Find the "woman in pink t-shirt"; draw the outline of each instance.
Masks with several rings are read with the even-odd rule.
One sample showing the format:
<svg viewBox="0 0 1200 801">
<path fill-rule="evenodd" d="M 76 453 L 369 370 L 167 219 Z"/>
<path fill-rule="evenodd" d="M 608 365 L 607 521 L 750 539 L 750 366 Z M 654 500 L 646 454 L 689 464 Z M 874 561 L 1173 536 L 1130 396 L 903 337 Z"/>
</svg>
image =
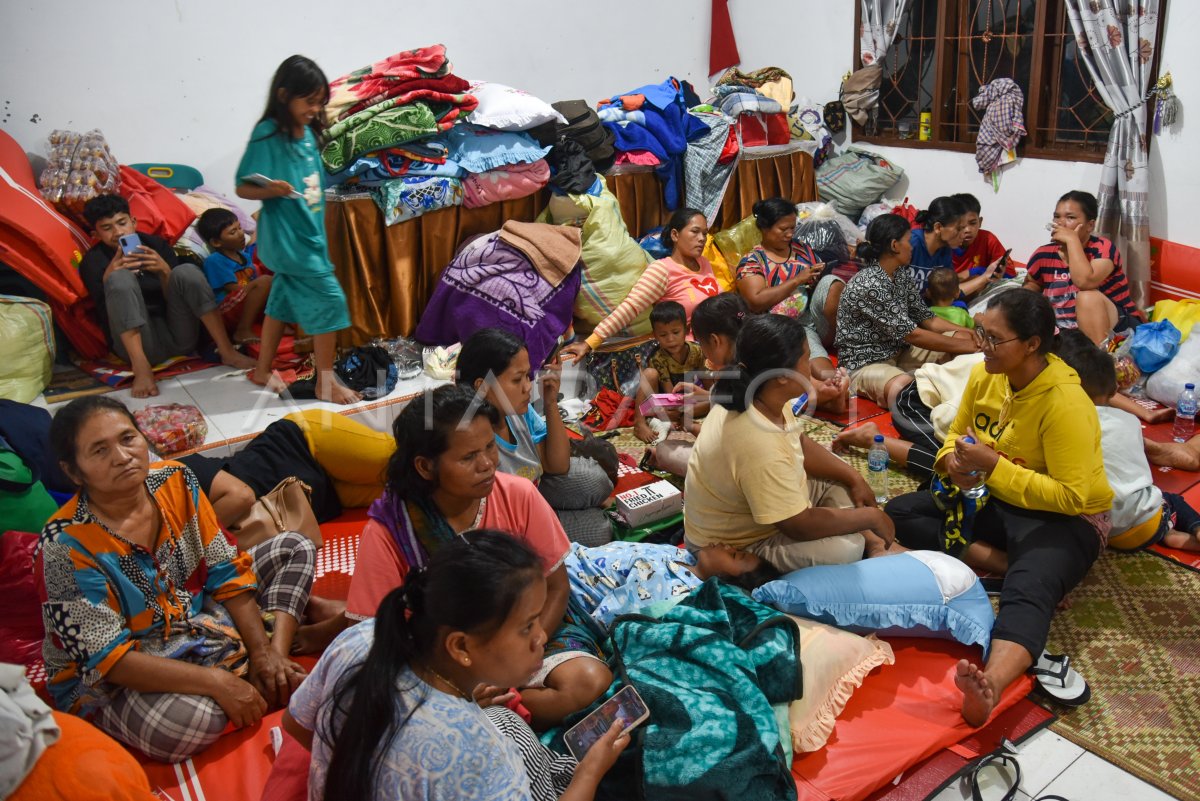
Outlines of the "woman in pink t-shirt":
<svg viewBox="0 0 1200 801">
<path fill-rule="evenodd" d="M 674 213 L 662 232 L 662 244 L 672 250 L 671 256 L 656 261 L 650 264 L 624 300 L 593 331 L 584 342 L 578 342 L 563 349 L 562 358 L 578 361 L 582 359 L 656 303 L 663 301 L 675 301 L 683 306 L 690 320 L 691 312 L 700 302 L 719 293 L 720 289 L 709 261 L 701 255 L 707 240 L 708 228 L 706 219 L 702 212 L 691 208 L 681 208 Z"/>
<path fill-rule="evenodd" d="M 527 544 L 540 557 L 547 580 L 547 599 L 540 621 L 555 647 L 547 651 L 545 664 L 521 695 L 535 722 L 551 726 L 567 714 L 587 706 L 608 688 L 613 678 L 595 644 L 562 634 L 569 590 L 563 563 L 570 545 L 559 520 L 533 484 L 524 478 L 497 472 L 499 457 L 493 431 L 500 419 L 497 410 L 466 387 L 443 386 L 412 400 L 400 413 L 393 427 L 397 449 L 388 464 L 385 493 L 368 509 L 370 519 L 362 534 L 347 600 L 345 616 L 353 621 L 372 618 L 384 597 L 402 583 L 409 570 L 425 568 L 431 553 L 466 531 L 481 528 L 504 530 Z"/>
</svg>

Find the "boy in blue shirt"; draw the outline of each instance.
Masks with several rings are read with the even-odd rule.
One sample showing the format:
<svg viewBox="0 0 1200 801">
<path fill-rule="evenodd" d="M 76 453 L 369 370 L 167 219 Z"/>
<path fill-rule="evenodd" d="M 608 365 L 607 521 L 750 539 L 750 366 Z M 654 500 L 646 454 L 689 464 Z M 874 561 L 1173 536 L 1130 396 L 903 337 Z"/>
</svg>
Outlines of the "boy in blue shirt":
<svg viewBox="0 0 1200 801">
<path fill-rule="evenodd" d="M 247 246 L 247 238 L 235 214 L 225 208 L 213 208 L 204 212 L 197 221 L 197 231 L 212 251 L 204 263 L 204 272 L 218 302 L 218 308 L 227 328 L 232 329 L 233 342 L 240 344 L 257 339 L 253 325 L 260 320 L 266 304 L 272 280 L 270 275 L 259 275 L 253 261 L 255 248 L 253 244 Z"/>
</svg>

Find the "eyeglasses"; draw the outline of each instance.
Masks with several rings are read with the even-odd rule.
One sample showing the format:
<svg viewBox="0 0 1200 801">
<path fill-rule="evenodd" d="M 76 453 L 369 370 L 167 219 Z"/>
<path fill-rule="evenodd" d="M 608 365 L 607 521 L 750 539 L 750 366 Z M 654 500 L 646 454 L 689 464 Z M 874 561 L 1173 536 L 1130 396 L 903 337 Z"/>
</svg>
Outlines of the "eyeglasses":
<svg viewBox="0 0 1200 801">
<path fill-rule="evenodd" d="M 993 351 L 1000 345 L 1019 339 L 1021 337 L 1014 337 L 1003 340 L 998 340 L 981 328 L 974 329 L 974 337 L 977 344 L 982 348 L 989 351 Z"/>
</svg>

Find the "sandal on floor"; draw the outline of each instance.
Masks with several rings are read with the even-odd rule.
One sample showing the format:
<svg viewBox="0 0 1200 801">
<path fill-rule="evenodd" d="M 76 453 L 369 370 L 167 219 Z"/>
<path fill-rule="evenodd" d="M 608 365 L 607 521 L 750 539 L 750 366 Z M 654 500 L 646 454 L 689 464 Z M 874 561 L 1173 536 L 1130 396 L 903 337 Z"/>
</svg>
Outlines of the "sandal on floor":
<svg viewBox="0 0 1200 801">
<path fill-rule="evenodd" d="M 1053 655 L 1045 651 L 1030 670 L 1035 679 L 1034 690 L 1045 697 L 1065 706 L 1073 707 L 1082 705 L 1090 699 L 1090 687 L 1078 672 L 1070 667 L 1070 658 L 1066 655 Z"/>
<path fill-rule="evenodd" d="M 1020 766 L 1014 756 L 1008 753 L 994 753 L 983 758 L 969 773 L 969 784 L 973 801 L 983 801 L 983 791 L 980 785 L 980 775 L 985 768 L 992 767 L 1003 774 L 1003 767 L 1010 767 L 1014 775 L 1012 783 L 1001 797 L 999 801 L 1014 801 L 1017 796 L 1021 780 L 1021 771 Z"/>
</svg>

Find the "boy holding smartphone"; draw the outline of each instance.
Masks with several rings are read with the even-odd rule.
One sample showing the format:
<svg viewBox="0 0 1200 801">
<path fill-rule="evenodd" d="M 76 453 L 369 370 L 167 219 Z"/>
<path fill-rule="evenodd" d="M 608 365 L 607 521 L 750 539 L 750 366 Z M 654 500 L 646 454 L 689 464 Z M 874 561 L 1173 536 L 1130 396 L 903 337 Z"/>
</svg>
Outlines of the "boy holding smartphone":
<svg viewBox="0 0 1200 801">
<path fill-rule="evenodd" d="M 192 353 L 199 343 L 200 324 L 210 333 L 223 363 L 238 368 L 254 367 L 254 360 L 236 351 L 223 325 L 214 294 L 201 268 L 191 264 L 179 264 L 170 245 L 161 237 L 136 231 L 137 222 L 124 199 L 111 194 L 91 199 L 82 210 L 98 241 L 82 258 L 79 269 L 82 281 L 95 302 L 99 321 L 115 354 L 130 364 L 135 377 L 131 392 L 136 399 L 158 395 L 152 366 L 172 357 Z M 140 244 L 127 239 L 128 254 L 122 247 L 121 238 L 136 233 Z"/>
<path fill-rule="evenodd" d="M 973 194 L 961 193 L 951 196 L 966 206 L 967 212 L 962 221 L 963 235 L 961 247 L 955 249 L 953 255 L 953 266 L 962 281 L 980 275 L 995 261 L 1004 257 L 1005 261 L 1001 266 L 1003 274 L 997 271 L 996 278 L 1016 276 L 1015 269 L 1004 247 L 994 234 L 982 228 L 981 204 Z"/>
</svg>

